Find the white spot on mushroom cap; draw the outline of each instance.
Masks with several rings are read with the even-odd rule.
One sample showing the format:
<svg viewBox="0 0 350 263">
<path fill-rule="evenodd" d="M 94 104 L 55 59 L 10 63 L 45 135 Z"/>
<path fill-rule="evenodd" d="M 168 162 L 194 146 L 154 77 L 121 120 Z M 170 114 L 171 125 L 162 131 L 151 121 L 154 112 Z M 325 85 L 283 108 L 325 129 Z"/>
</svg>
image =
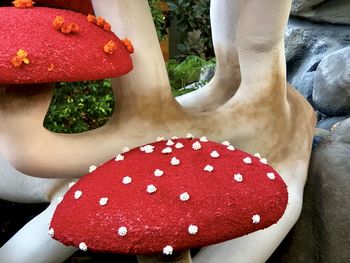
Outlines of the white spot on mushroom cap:
<svg viewBox="0 0 350 263">
<path fill-rule="evenodd" d="M 195 137 L 190 133 L 189 132 L 186 136 L 187 139 L 192 139 Z"/>
<path fill-rule="evenodd" d="M 155 146 L 151 145 L 144 145 L 146 146 L 141 146 L 140 149 L 142 152 L 148 153 L 152 153 L 154 150 Z"/>
<path fill-rule="evenodd" d="M 124 156 L 120 154 L 118 154 L 115 159 L 115 161 L 120 161 L 124 160 Z"/>
<path fill-rule="evenodd" d="M 220 157 L 220 154 L 216 151 L 212 151 L 210 155 L 212 158 L 216 158 Z"/>
<path fill-rule="evenodd" d="M 79 249 L 85 252 L 89 249 L 88 248 L 86 244 L 87 243 L 81 242 L 79 245 Z"/>
<path fill-rule="evenodd" d="M 198 150 L 202 148 L 200 143 L 197 141 L 196 142 L 192 144 L 192 149 L 194 150 Z"/>
<path fill-rule="evenodd" d="M 108 198 L 106 197 L 104 197 L 100 199 L 99 202 L 100 205 L 103 206 L 107 205 L 108 201 Z"/>
<path fill-rule="evenodd" d="M 258 214 L 254 214 L 256 215 L 253 215 L 252 220 L 253 224 L 258 224 L 259 223 L 261 219 L 259 215 Z"/>
<path fill-rule="evenodd" d="M 204 171 L 211 172 L 214 170 L 214 167 L 210 165 L 206 165 L 204 168 Z"/>
<path fill-rule="evenodd" d="M 180 142 L 176 143 L 175 147 L 176 149 L 180 149 L 184 147 L 185 146 L 181 143 Z"/>
<path fill-rule="evenodd" d="M 234 174 L 234 180 L 238 182 L 242 182 L 243 180 L 243 176 L 242 175 L 238 173 L 239 174 Z"/>
<path fill-rule="evenodd" d="M 189 196 L 188 192 L 185 192 L 181 194 L 179 198 L 180 198 L 181 201 L 185 201 L 184 202 L 189 200 L 190 198 L 190 194 Z"/>
<path fill-rule="evenodd" d="M 161 141 L 165 139 L 164 137 L 158 137 L 157 136 L 156 141 Z"/>
<path fill-rule="evenodd" d="M 202 136 L 200 139 L 201 142 L 208 142 L 208 140 L 206 136 Z"/>
<path fill-rule="evenodd" d="M 235 149 L 236 148 L 232 145 L 228 145 L 230 146 L 227 146 L 227 149 L 231 151 L 234 151 Z"/>
<path fill-rule="evenodd" d="M 89 168 L 89 173 L 90 173 L 96 170 L 98 168 L 94 165 L 91 165 Z"/>
<path fill-rule="evenodd" d="M 130 151 L 130 148 L 129 147 L 125 147 L 122 149 L 122 153 L 125 153 Z"/>
<path fill-rule="evenodd" d="M 167 146 L 171 146 L 175 144 L 174 143 L 170 138 L 166 143 Z"/>
<path fill-rule="evenodd" d="M 272 172 L 268 173 L 267 172 L 267 177 L 271 180 L 275 180 L 275 174 Z"/>
<path fill-rule="evenodd" d="M 223 141 L 222 144 L 226 146 L 230 146 L 231 145 L 229 141 Z"/>
<path fill-rule="evenodd" d="M 52 228 L 50 228 L 48 232 L 48 234 L 50 237 L 54 237 L 54 229 Z"/>
<path fill-rule="evenodd" d="M 75 190 L 74 197 L 75 199 L 79 199 L 82 195 L 83 194 L 82 191 L 78 190 L 76 192 Z"/>
<path fill-rule="evenodd" d="M 252 159 L 249 157 L 247 157 L 243 159 L 243 162 L 246 164 L 252 164 Z"/>
<path fill-rule="evenodd" d="M 173 247 L 169 245 L 168 245 L 164 247 L 163 250 L 163 254 L 166 255 L 172 255 L 173 253 Z"/>
<path fill-rule="evenodd" d="M 70 187 L 68 188 L 70 188 L 76 184 L 76 182 L 70 182 L 68 186 Z"/>
<path fill-rule="evenodd" d="M 172 153 L 172 148 L 171 147 L 167 147 L 163 149 L 162 152 L 163 154 L 167 154 Z"/>
<path fill-rule="evenodd" d="M 171 139 L 174 140 L 179 138 L 176 136 L 172 136 Z"/>
<path fill-rule="evenodd" d="M 122 183 L 126 185 L 131 183 L 132 182 L 132 178 L 128 176 L 126 176 L 122 179 Z"/>
<path fill-rule="evenodd" d="M 194 225 L 190 225 L 188 228 L 188 232 L 192 235 L 194 235 L 198 233 L 198 226 Z"/>
<path fill-rule="evenodd" d="M 156 177 L 160 177 L 164 175 L 164 172 L 162 170 L 158 169 L 157 168 L 154 172 L 154 174 Z"/>
<path fill-rule="evenodd" d="M 261 158 L 260 161 L 261 163 L 266 164 L 268 163 L 266 158 Z"/>
<path fill-rule="evenodd" d="M 174 156 L 171 160 L 171 164 L 174 166 L 176 166 L 180 164 L 180 160 L 175 157 Z"/>
<path fill-rule="evenodd" d="M 126 227 L 124 226 L 120 226 L 122 227 L 119 227 L 118 231 L 118 235 L 121 236 L 126 236 L 127 232 L 128 232 Z"/>
<path fill-rule="evenodd" d="M 157 188 L 152 184 L 150 185 L 148 185 L 147 188 L 147 192 L 151 194 L 156 192 L 157 190 Z"/>
<path fill-rule="evenodd" d="M 255 153 L 254 156 L 260 159 L 261 159 L 261 155 L 259 153 Z"/>
</svg>

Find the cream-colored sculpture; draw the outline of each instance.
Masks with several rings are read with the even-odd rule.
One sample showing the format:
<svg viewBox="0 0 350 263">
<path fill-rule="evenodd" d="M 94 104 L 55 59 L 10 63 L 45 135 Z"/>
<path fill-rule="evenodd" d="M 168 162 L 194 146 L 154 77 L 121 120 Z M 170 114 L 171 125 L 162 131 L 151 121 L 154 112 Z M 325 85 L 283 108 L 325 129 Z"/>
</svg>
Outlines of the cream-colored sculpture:
<svg viewBox="0 0 350 263">
<path fill-rule="evenodd" d="M 133 56 L 134 70 L 125 76 L 112 80 L 116 103 L 113 115 L 104 127 L 78 135 L 58 135 L 43 129 L 42 124 L 53 91 L 48 86 L 38 91 L 35 101 L 25 100 L 26 108 L 22 112 L 3 109 L 5 104 L 0 104 L 0 150 L 7 160 L 20 171 L 39 177 L 76 178 L 86 173 L 90 165 L 97 165 L 113 157 L 126 146 L 133 147 L 153 141 L 159 136 L 169 137 L 174 136 L 183 137 L 189 132 L 196 136 L 207 136 L 210 140 L 219 141 L 228 140 L 238 148 L 251 153 L 260 152 L 281 175 L 287 184 L 289 192 L 289 205 L 281 220 L 270 228 L 225 243 L 203 248 L 192 261 L 197 262 L 265 262 L 295 223 L 301 211 L 303 190 L 307 172 L 315 121 L 314 111 L 304 98 L 286 83 L 286 76 L 283 35 L 289 14 L 291 0 L 211 0 L 211 19 L 213 30 L 213 39 L 218 65 L 214 78 L 207 86 L 195 92 L 181 97 L 176 101 L 172 95 L 164 63 L 148 6 L 147 0 L 93 0 L 95 12 L 110 21 L 115 34 L 131 38 L 136 51 Z M 67 190 L 70 179 L 43 179 L 28 177 L 10 168 L 4 160 L 0 159 L 1 198 L 17 201 L 51 201 L 49 208 L 30 222 L 0 249 L 0 262 L 29 262 L 34 256 L 37 262 L 59 262 L 75 251 L 75 248 L 67 248 L 47 236 L 48 225 L 59 196 Z M 15 105 L 20 100 L 19 96 L 7 101 L 7 105 Z M 155 262 L 156 259 L 139 258 L 140 261 Z M 191 262 L 189 258 L 177 262 Z"/>
</svg>

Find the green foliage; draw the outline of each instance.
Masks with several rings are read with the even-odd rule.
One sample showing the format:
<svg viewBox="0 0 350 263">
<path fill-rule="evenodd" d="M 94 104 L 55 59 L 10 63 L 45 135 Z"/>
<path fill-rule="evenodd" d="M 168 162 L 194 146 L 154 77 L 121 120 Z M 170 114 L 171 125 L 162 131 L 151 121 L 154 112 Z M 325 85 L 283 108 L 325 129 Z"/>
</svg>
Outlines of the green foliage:
<svg viewBox="0 0 350 263">
<path fill-rule="evenodd" d="M 160 0 L 148 0 L 148 3 L 150 7 L 151 11 L 151 12 L 155 26 L 157 32 L 158 38 L 160 41 L 164 39 L 164 38 L 167 34 L 166 27 L 166 18 L 165 13 L 161 10 L 160 5 Z"/>
<path fill-rule="evenodd" d="M 189 92 L 202 86 L 206 84 L 205 82 L 198 82 L 202 68 L 207 67 L 212 67 L 216 64 L 214 59 L 207 61 L 197 56 L 192 55 L 187 57 L 184 61 L 180 62 L 175 59 L 171 59 L 167 64 L 167 69 L 172 89 L 174 96 L 178 96 Z M 195 85 L 190 89 L 182 89 L 186 86 L 193 83 L 197 83 L 197 85 Z"/>
<path fill-rule="evenodd" d="M 110 80 L 104 80 L 102 81 L 91 81 L 72 83 L 61 83 L 57 84 L 52 101 L 44 122 L 44 126 L 51 131 L 62 133 L 75 133 L 82 132 L 102 126 L 106 122 L 113 111 L 114 103 Z"/>
<path fill-rule="evenodd" d="M 189 55 L 195 55 L 210 59 L 214 57 L 213 44 L 212 46 L 211 34 L 210 19 L 209 14 L 210 0 L 168 0 L 167 2 L 169 6 L 170 12 L 170 17 L 171 21 L 176 21 L 176 25 L 178 30 L 187 34 L 187 37 L 184 42 L 178 45 L 177 47 L 182 54 L 182 57 L 185 57 Z M 198 31 L 200 35 L 197 39 L 194 40 L 189 38 L 188 33 Z"/>
</svg>

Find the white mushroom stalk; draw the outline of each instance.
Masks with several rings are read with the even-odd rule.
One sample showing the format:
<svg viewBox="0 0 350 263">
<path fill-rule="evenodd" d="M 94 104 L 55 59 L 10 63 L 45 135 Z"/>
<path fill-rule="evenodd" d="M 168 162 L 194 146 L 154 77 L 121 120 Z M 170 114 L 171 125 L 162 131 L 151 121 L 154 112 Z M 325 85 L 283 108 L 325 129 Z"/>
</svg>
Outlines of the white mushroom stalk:
<svg viewBox="0 0 350 263">
<path fill-rule="evenodd" d="M 187 251 L 174 253 L 174 255 L 168 256 L 170 255 L 154 256 L 137 256 L 137 258 L 139 263 L 161 263 L 165 262 L 172 263 L 192 263 L 192 260 L 191 255 L 189 250 L 185 250 Z"/>
</svg>

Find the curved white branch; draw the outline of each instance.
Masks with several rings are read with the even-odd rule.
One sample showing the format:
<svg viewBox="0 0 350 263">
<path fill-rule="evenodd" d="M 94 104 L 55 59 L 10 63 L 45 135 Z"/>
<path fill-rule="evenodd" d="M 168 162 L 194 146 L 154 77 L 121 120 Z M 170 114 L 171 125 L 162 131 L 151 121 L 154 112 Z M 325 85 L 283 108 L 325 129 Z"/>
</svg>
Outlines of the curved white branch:
<svg viewBox="0 0 350 263">
<path fill-rule="evenodd" d="M 181 96 L 177 98 L 180 104 L 187 108 L 194 109 L 200 111 L 209 111 L 215 109 L 220 106 L 232 97 L 238 89 L 240 82 L 240 70 L 236 42 L 236 35 L 239 19 L 239 14 L 241 5 L 241 1 L 232 1 L 212 0 L 210 3 L 210 13 L 212 33 L 212 38 L 216 60 L 216 69 L 215 74 L 211 81 L 206 85 L 198 90 Z"/>
</svg>

